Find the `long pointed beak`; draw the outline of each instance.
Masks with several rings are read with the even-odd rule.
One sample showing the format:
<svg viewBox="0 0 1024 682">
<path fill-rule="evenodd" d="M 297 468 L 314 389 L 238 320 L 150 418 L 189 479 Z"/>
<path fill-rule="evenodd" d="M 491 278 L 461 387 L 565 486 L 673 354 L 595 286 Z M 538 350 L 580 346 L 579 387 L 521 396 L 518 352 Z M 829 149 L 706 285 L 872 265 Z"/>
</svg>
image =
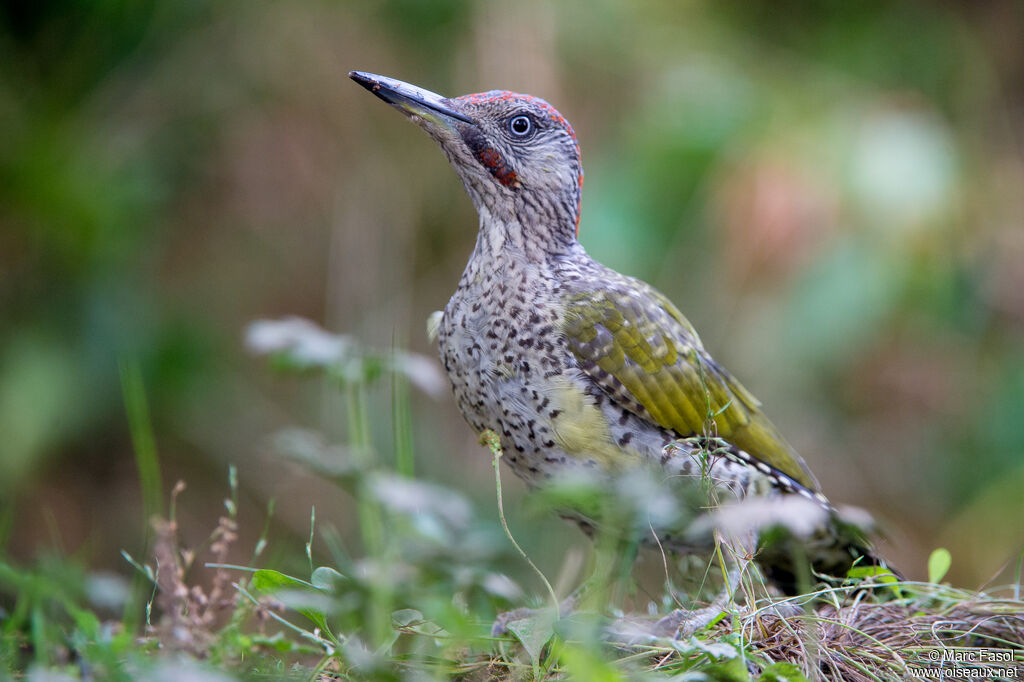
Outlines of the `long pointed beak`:
<svg viewBox="0 0 1024 682">
<path fill-rule="evenodd" d="M 359 71 L 350 71 L 349 77 L 386 102 L 409 113 L 440 123 L 444 123 L 438 116 L 475 125 L 473 119 L 453 109 L 449 100 L 438 94 L 395 79 Z"/>
</svg>

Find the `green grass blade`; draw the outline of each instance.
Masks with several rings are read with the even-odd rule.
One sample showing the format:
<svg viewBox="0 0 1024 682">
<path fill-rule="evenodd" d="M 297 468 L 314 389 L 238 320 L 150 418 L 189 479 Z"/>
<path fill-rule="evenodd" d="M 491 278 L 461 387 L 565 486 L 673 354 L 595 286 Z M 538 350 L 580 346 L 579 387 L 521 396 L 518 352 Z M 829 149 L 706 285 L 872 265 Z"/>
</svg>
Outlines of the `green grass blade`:
<svg viewBox="0 0 1024 682">
<path fill-rule="evenodd" d="M 398 372 L 392 372 L 392 414 L 395 454 L 395 466 L 398 474 L 412 478 L 415 473 L 415 459 L 409 385 L 407 379 Z"/>
<path fill-rule="evenodd" d="M 120 374 L 123 397 L 131 435 L 135 457 L 138 468 L 143 502 L 144 528 L 148 537 L 149 518 L 163 513 L 162 498 L 162 484 L 158 456 L 141 370 L 137 362 L 121 360 L 120 365 Z"/>
</svg>

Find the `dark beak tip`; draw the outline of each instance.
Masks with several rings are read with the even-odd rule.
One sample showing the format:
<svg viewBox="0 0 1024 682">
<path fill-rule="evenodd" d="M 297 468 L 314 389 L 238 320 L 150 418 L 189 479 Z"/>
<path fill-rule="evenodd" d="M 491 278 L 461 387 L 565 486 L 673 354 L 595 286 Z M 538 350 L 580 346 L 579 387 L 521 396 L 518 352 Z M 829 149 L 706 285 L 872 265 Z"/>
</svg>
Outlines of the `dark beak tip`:
<svg viewBox="0 0 1024 682">
<path fill-rule="evenodd" d="M 353 70 L 348 73 L 349 78 L 357 83 L 367 89 L 371 89 L 380 84 L 372 75 L 364 72 Z"/>
<path fill-rule="evenodd" d="M 475 124 L 474 120 L 468 116 L 452 108 L 450 101 L 434 93 L 388 78 L 365 72 L 353 70 L 348 73 L 349 77 L 364 88 L 390 104 L 395 105 L 402 101 L 415 108 L 430 109 L 450 118 L 469 124 Z"/>
</svg>

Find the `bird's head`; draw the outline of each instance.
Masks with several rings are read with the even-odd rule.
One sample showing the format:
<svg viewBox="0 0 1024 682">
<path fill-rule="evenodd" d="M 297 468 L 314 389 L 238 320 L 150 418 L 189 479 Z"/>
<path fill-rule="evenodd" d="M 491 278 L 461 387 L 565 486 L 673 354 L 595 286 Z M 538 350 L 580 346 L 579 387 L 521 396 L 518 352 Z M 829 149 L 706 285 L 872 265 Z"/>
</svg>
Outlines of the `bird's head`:
<svg viewBox="0 0 1024 682">
<path fill-rule="evenodd" d="M 481 216 L 519 224 L 524 233 L 540 231 L 544 234 L 527 234 L 526 238 L 539 237 L 555 243 L 575 241 L 580 212 L 580 193 L 583 179 L 579 147 L 573 129 L 563 116 L 543 99 L 507 91 L 494 91 L 448 98 L 398 80 L 353 70 L 349 75 L 355 81 L 401 111 L 422 128 L 438 143 L 459 175 Z"/>
</svg>

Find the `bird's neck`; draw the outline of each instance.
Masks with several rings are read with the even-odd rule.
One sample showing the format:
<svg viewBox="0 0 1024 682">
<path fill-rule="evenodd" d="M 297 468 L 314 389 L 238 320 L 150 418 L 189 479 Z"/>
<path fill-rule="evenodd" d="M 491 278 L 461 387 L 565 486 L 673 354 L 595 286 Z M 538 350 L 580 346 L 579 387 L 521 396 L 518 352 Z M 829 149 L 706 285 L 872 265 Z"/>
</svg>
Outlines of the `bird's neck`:
<svg viewBox="0 0 1024 682">
<path fill-rule="evenodd" d="M 532 201 L 529 196 L 520 196 L 514 201 L 504 202 L 495 206 L 477 206 L 480 219 L 478 237 L 472 257 L 498 261 L 513 258 L 539 263 L 561 255 L 569 254 L 579 247 L 575 232 L 575 215 L 565 214 L 548 206 Z"/>
</svg>

